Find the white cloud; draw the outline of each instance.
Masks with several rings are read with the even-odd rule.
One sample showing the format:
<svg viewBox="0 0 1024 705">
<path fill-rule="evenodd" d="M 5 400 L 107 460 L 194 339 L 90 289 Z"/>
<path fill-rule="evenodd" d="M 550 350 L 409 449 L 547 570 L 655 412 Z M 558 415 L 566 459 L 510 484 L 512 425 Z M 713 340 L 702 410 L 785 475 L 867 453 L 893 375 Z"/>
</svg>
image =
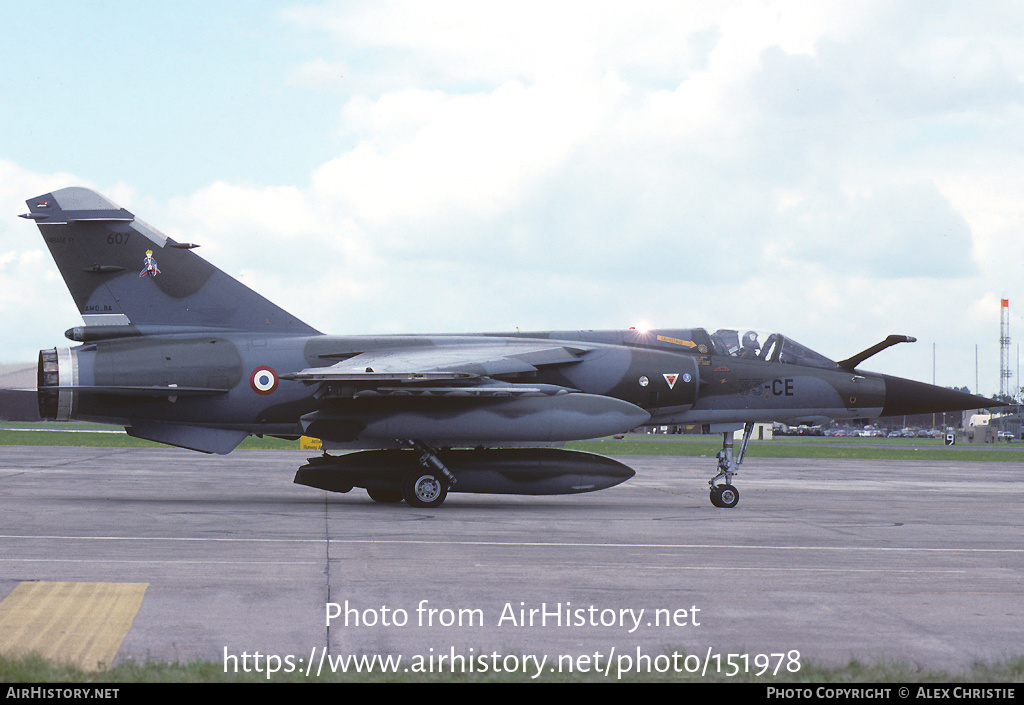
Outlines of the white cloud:
<svg viewBox="0 0 1024 705">
<path fill-rule="evenodd" d="M 81 183 L 82 179 L 66 173 L 38 174 L 0 158 L 0 213 L 5 217 L 0 217 L 0 308 L 3 312 L 2 345 L 0 349 L 0 362 L 34 362 L 38 350 L 66 342 L 62 334 L 69 327 L 80 324 L 81 319 L 33 221 L 17 219 L 15 215 L 28 212 L 26 200 L 74 183 Z"/>
<path fill-rule="evenodd" d="M 512 82 L 489 93 L 448 95 L 438 91 L 408 90 L 388 94 L 374 101 L 359 97 L 350 101 L 341 115 L 345 131 L 359 138 L 356 147 L 324 164 L 313 174 L 313 191 L 344 206 L 351 215 L 371 227 L 386 227 L 398 221 L 404 224 L 457 217 L 491 215 L 505 212 L 520 201 L 524 187 L 546 177 L 563 163 L 570 151 L 594 137 L 597 125 L 608 106 L 607 92 L 615 93 L 615 85 L 586 86 L 573 90 L 527 87 Z"/>
</svg>

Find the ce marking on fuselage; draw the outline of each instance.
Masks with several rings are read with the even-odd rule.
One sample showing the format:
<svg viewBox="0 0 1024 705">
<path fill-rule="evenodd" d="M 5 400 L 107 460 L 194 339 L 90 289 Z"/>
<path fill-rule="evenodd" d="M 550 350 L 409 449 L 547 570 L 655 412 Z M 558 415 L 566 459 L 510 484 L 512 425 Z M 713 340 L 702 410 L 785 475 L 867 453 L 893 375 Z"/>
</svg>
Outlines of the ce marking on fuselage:
<svg viewBox="0 0 1024 705">
<path fill-rule="evenodd" d="M 794 385 L 795 387 L 794 379 L 790 378 L 776 378 L 767 383 L 763 380 L 740 379 L 740 395 L 754 394 L 757 397 L 763 394 L 778 397 L 782 396 L 791 397 L 795 394 Z"/>
</svg>

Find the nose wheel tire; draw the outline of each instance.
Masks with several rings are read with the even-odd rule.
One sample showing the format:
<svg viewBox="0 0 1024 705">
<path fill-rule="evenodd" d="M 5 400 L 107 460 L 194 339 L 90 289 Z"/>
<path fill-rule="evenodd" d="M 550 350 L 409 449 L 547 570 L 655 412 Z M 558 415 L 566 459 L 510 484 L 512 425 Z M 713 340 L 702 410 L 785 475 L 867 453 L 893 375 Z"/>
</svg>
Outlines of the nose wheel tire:
<svg viewBox="0 0 1024 705">
<path fill-rule="evenodd" d="M 423 508 L 433 508 L 441 505 L 447 496 L 448 485 L 445 479 L 438 473 L 426 470 L 418 470 L 407 475 L 402 484 L 402 495 L 408 505 L 412 507 Z"/>
<path fill-rule="evenodd" d="M 713 486 L 710 491 L 710 500 L 713 505 L 720 508 L 730 508 L 735 507 L 739 499 L 739 493 L 737 489 L 730 484 Z"/>
</svg>

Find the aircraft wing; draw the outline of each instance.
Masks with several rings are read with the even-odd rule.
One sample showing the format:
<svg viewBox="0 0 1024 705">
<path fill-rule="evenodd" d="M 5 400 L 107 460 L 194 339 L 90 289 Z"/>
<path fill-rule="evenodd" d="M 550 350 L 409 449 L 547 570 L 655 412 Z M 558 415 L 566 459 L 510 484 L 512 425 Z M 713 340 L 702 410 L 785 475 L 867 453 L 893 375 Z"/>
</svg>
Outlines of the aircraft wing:
<svg viewBox="0 0 1024 705">
<path fill-rule="evenodd" d="M 405 438 L 440 446 L 562 442 L 566 440 L 598 437 L 628 431 L 651 418 L 647 411 L 625 401 L 557 385 L 509 380 L 500 376 L 532 372 L 547 366 L 577 364 L 593 347 L 578 347 L 551 341 L 512 341 L 508 340 L 461 342 L 440 339 L 436 345 L 394 348 L 354 354 L 330 366 L 306 369 L 280 378 L 321 384 L 322 408 L 300 418 L 305 434 L 342 444 L 371 443 L 373 448 Z M 354 407 L 343 400 L 355 401 Z"/>
<path fill-rule="evenodd" d="M 391 383 L 419 383 L 445 381 L 472 381 L 502 375 L 533 372 L 544 366 L 578 363 L 590 348 L 549 344 L 495 342 L 395 349 L 357 353 L 330 366 L 309 368 L 293 373 L 280 375 L 282 379 L 312 382 L 341 382 L 370 388 Z"/>
</svg>

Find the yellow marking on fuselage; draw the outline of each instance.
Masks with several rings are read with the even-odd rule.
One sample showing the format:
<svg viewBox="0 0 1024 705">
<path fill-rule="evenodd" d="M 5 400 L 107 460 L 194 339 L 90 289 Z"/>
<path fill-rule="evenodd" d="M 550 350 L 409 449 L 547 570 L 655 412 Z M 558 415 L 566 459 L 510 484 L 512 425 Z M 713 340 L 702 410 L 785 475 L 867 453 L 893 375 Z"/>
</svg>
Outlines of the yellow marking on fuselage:
<svg viewBox="0 0 1024 705">
<path fill-rule="evenodd" d="M 52 661 L 72 663 L 85 670 L 97 671 L 109 668 L 141 605 L 148 583 L 21 582 L 0 604 L 0 652 L 10 656 L 37 653 Z"/>
<path fill-rule="evenodd" d="M 657 340 L 664 342 L 675 344 L 687 347 L 692 348 L 696 347 L 696 343 L 686 340 L 679 339 L 667 336 L 657 335 Z"/>
</svg>

